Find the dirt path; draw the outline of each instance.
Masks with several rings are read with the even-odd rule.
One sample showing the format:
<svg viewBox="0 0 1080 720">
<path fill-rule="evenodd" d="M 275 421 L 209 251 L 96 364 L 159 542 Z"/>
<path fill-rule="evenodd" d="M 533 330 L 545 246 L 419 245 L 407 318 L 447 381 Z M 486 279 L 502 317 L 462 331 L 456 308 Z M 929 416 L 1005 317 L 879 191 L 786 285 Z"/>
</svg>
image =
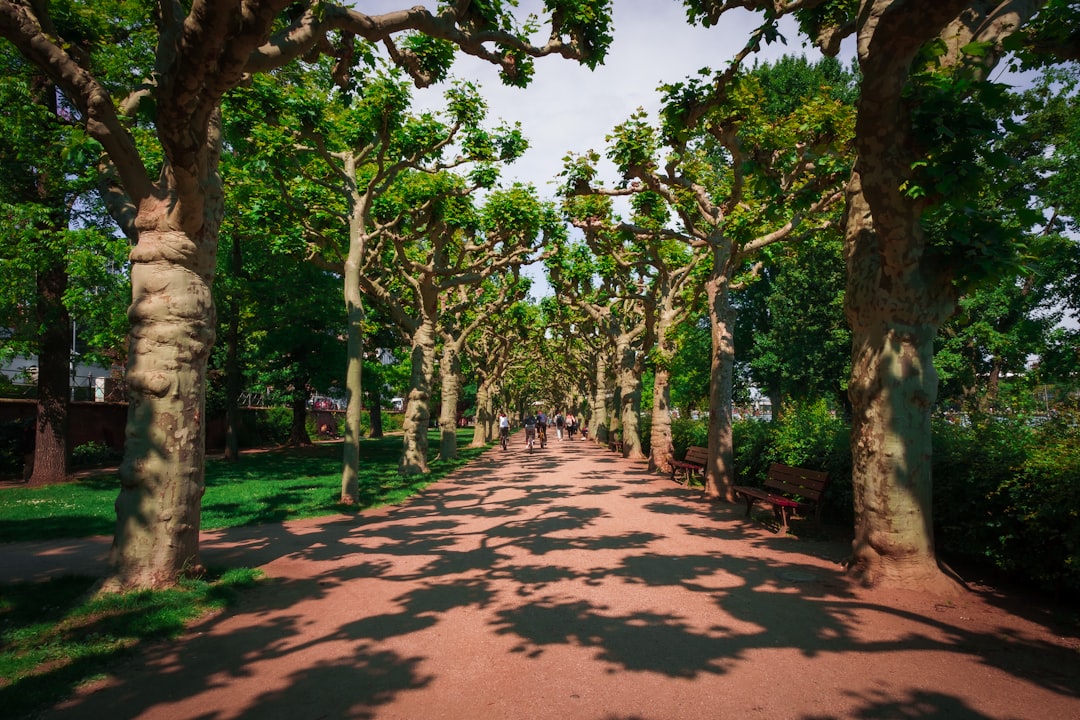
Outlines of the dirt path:
<svg viewBox="0 0 1080 720">
<path fill-rule="evenodd" d="M 743 520 L 738 508 L 709 506 L 696 494 L 591 444 L 554 441 L 546 450 L 526 454 L 519 435 L 508 453 L 496 449 L 406 504 L 354 518 L 329 518 L 206 535 L 206 561 L 261 565 L 272 580 L 228 613 L 202 623 L 180 641 L 154 647 L 111 678 L 49 712 L 49 720 L 103 717 L 190 720 L 366 718 L 665 720 L 677 718 L 941 718 L 1080 719 L 1080 644 L 1074 630 L 1063 637 L 1033 605 L 1020 615 L 1004 610 L 1006 598 L 980 592 L 950 604 L 916 592 L 870 591 L 850 585 L 841 572 L 842 544 L 782 538 Z M 101 567 L 106 547 L 101 543 L 42 545 L 28 564 L 9 546 L 0 561 L 0 576 L 8 579 L 66 564 Z"/>
</svg>

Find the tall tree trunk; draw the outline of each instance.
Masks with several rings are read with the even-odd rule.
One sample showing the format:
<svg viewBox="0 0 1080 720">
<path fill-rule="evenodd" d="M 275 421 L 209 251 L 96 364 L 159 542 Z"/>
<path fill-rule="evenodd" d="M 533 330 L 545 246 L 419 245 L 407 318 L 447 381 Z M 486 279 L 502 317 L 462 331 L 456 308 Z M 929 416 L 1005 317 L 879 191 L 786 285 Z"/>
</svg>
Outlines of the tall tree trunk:
<svg viewBox="0 0 1080 720">
<path fill-rule="evenodd" d="M 651 418 L 650 441 L 650 459 L 649 466 L 651 471 L 669 474 L 674 453 L 670 406 L 670 373 L 666 366 L 658 366 L 654 372 L 653 405 Z"/>
<path fill-rule="evenodd" d="M 351 252 L 345 263 L 344 282 L 344 293 L 347 316 L 347 350 L 345 386 L 346 398 L 340 502 L 351 505 L 359 501 L 359 473 L 362 408 L 363 325 L 364 315 L 359 276 L 359 264 L 360 254 Z"/>
<path fill-rule="evenodd" d="M 482 375 L 477 391 L 475 426 L 473 439 L 469 447 L 483 447 L 491 440 L 490 432 L 490 426 L 493 416 L 490 386 L 486 375 Z"/>
<path fill-rule="evenodd" d="M 445 343 L 442 358 L 439 368 L 441 383 L 440 441 L 440 460 L 451 460 L 458 458 L 457 445 L 457 407 L 461 389 L 461 371 L 460 354 L 453 344 Z"/>
<path fill-rule="evenodd" d="M 715 269 L 706 284 L 709 308 L 712 342 L 712 354 L 710 366 L 710 386 L 708 462 L 705 471 L 705 496 L 714 500 L 734 501 L 734 459 L 732 425 L 732 391 L 734 360 L 734 345 L 733 332 L 735 312 L 730 303 L 727 277 Z M 717 246 L 714 250 L 714 268 L 722 268 L 726 266 L 727 250 Z"/>
<path fill-rule="evenodd" d="M 373 385 L 370 394 L 371 406 L 369 411 L 370 427 L 369 437 L 375 439 L 382 438 L 384 435 L 383 418 L 382 420 L 381 389 L 378 383 L 369 383 Z"/>
<path fill-rule="evenodd" d="M 629 336 L 623 335 L 617 340 L 617 351 L 619 358 L 619 403 L 623 448 L 623 456 L 632 459 L 644 459 L 644 454 L 639 432 L 641 399 L 641 389 L 640 364 L 637 359 L 637 351 Z"/>
<path fill-rule="evenodd" d="M 307 430 L 307 404 L 309 397 L 307 377 L 298 377 L 293 380 L 294 389 L 291 397 L 292 419 L 289 438 L 287 444 L 291 446 L 309 446 L 314 445 Z"/>
<path fill-rule="evenodd" d="M 853 412 L 851 441 L 855 523 L 851 570 L 865 582 L 919 587 L 941 594 L 954 594 L 960 587 L 943 573 L 936 562 L 932 529 L 931 412 L 937 393 L 937 377 L 932 360 L 935 335 L 958 301 L 948 265 L 928 256 L 927 238 L 920 220 L 930 198 L 905 196 L 902 189 L 925 150 L 911 128 L 914 109 L 907 91 L 913 63 L 928 41 L 945 38 L 942 46 L 954 52 L 974 39 L 985 42 L 989 52 L 977 62 L 987 70 L 997 55 L 993 42 L 1014 31 L 1041 3 L 975 6 L 961 0 L 941 0 L 907 3 L 866 0 L 860 11 L 857 45 L 864 80 L 857 107 L 856 146 L 858 157 L 848 186 L 845 243 L 846 276 L 845 311 L 852 328 L 852 376 L 849 389 Z"/>
<path fill-rule="evenodd" d="M 403 425 L 403 454 L 399 464 L 399 472 L 404 475 L 426 474 L 429 470 L 427 460 L 428 441 L 427 434 L 430 417 L 430 390 L 434 367 L 435 345 L 435 331 L 433 322 L 425 319 L 417 329 L 413 336 L 411 356 L 411 385 Z"/>
<path fill-rule="evenodd" d="M 38 392 L 33 469 L 29 481 L 29 485 L 40 485 L 65 481 L 67 473 L 67 430 L 70 387 L 72 380 L 69 370 L 72 355 L 70 318 L 63 299 L 68 282 L 66 266 L 61 257 L 37 275 L 37 317 L 42 329 L 39 345 L 37 386 Z"/>
<path fill-rule="evenodd" d="M 110 556 L 111 575 L 102 586 L 106 591 L 172 586 L 181 574 L 202 572 L 199 547 L 201 500 L 204 491 L 206 367 L 215 332 L 215 314 L 211 290 L 221 212 L 221 194 L 208 189 L 201 230 L 193 236 L 174 229 L 166 221 L 171 199 L 160 200 L 157 206 L 147 200 L 140 209 L 140 239 L 131 253 L 133 303 L 128 312 L 131 323 L 126 379 L 129 401 L 125 456 L 120 468 L 121 491 L 116 501 L 117 525 Z"/>
<path fill-rule="evenodd" d="M 595 399 L 593 404 L 592 429 L 594 441 L 600 444 L 606 444 L 610 441 L 608 422 L 608 406 L 609 400 L 608 396 L 609 390 L 607 378 L 607 367 L 603 353 L 598 352 L 596 358 L 596 374 Z"/>
<path fill-rule="evenodd" d="M 956 586 L 940 572 L 935 555 L 932 524 L 932 451 L 931 412 L 937 396 L 937 375 L 933 365 L 933 343 L 939 328 L 955 308 L 955 293 L 947 277 L 919 270 L 917 265 L 892 264 L 863 193 L 858 169 L 853 175 L 849 189 L 846 245 L 848 280 L 845 303 L 853 334 L 852 371 L 849 393 L 853 410 L 851 443 L 855 522 L 851 570 L 865 582 L 921 587 L 944 594 L 955 592 Z"/>
<path fill-rule="evenodd" d="M 669 338 L 671 329 L 675 322 L 675 312 L 669 299 L 665 299 L 658 308 L 655 332 L 655 348 L 657 359 L 654 372 L 653 400 L 650 433 L 650 470 L 655 472 L 670 473 L 674 450 L 672 432 L 670 404 L 670 363 L 674 355 Z"/>
</svg>

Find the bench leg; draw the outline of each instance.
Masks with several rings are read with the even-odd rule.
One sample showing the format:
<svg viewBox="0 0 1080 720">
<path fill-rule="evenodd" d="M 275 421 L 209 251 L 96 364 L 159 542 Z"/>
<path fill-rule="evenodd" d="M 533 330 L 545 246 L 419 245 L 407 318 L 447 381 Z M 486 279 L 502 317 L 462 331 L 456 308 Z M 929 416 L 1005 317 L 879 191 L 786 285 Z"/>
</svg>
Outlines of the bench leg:
<svg viewBox="0 0 1080 720">
<path fill-rule="evenodd" d="M 788 508 L 784 506 L 774 506 L 774 514 L 779 521 L 780 529 L 780 534 L 786 534 L 788 529 Z"/>
<path fill-rule="evenodd" d="M 746 509 L 744 517 L 749 518 L 751 517 L 752 508 L 756 500 L 756 498 L 748 495 L 744 495 L 746 502 Z"/>
</svg>

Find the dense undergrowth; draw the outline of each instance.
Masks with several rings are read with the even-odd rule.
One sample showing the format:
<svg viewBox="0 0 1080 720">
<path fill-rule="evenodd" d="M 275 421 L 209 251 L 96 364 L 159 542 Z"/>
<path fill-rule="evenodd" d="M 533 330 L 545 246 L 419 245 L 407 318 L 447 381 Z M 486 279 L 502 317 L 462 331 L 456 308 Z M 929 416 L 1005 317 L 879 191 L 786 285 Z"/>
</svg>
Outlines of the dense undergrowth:
<svg viewBox="0 0 1080 720">
<path fill-rule="evenodd" d="M 940 556 L 948 561 L 992 572 L 1009 579 L 1031 582 L 1054 594 L 1080 595 L 1080 427 L 1070 418 L 1059 418 L 1036 424 L 1025 418 L 994 416 L 965 416 L 962 422 L 934 420 L 933 483 L 935 543 Z M 770 463 L 777 462 L 830 472 L 831 481 L 823 500 L 823 517 L 829 523 L 850 527 L 854 521 L 848 425 L 819 404 L 792 408 L 775 422 L 742 421 L 734 425 L 735 467 L 740 484 L 761 484 Z M 672 427 L 677 457 L 690 445 L 707 445 L 706 421 L 677 420 Z"/>
</svg>

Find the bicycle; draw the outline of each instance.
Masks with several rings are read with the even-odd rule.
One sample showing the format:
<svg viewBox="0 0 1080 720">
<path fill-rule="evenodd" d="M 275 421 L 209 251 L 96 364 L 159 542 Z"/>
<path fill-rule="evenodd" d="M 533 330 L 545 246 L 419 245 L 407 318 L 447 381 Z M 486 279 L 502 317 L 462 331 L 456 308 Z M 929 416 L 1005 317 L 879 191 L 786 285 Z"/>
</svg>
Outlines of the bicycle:
<svg viewBox="0 0 1080 720">
<path fill-rule="evenodd" d="M 537 427 L 537 438 L 539 442 L 541 449 L 545 448 L 546 444 L 546 425 L 539 424 Z"/>
<path fill-rule="evenodd" d="M 530 453 L 533 452 L 535 441 L 536 429 L 535 427 L 525 426 L 526 439 L 526 444 Z"/>
</svg>

